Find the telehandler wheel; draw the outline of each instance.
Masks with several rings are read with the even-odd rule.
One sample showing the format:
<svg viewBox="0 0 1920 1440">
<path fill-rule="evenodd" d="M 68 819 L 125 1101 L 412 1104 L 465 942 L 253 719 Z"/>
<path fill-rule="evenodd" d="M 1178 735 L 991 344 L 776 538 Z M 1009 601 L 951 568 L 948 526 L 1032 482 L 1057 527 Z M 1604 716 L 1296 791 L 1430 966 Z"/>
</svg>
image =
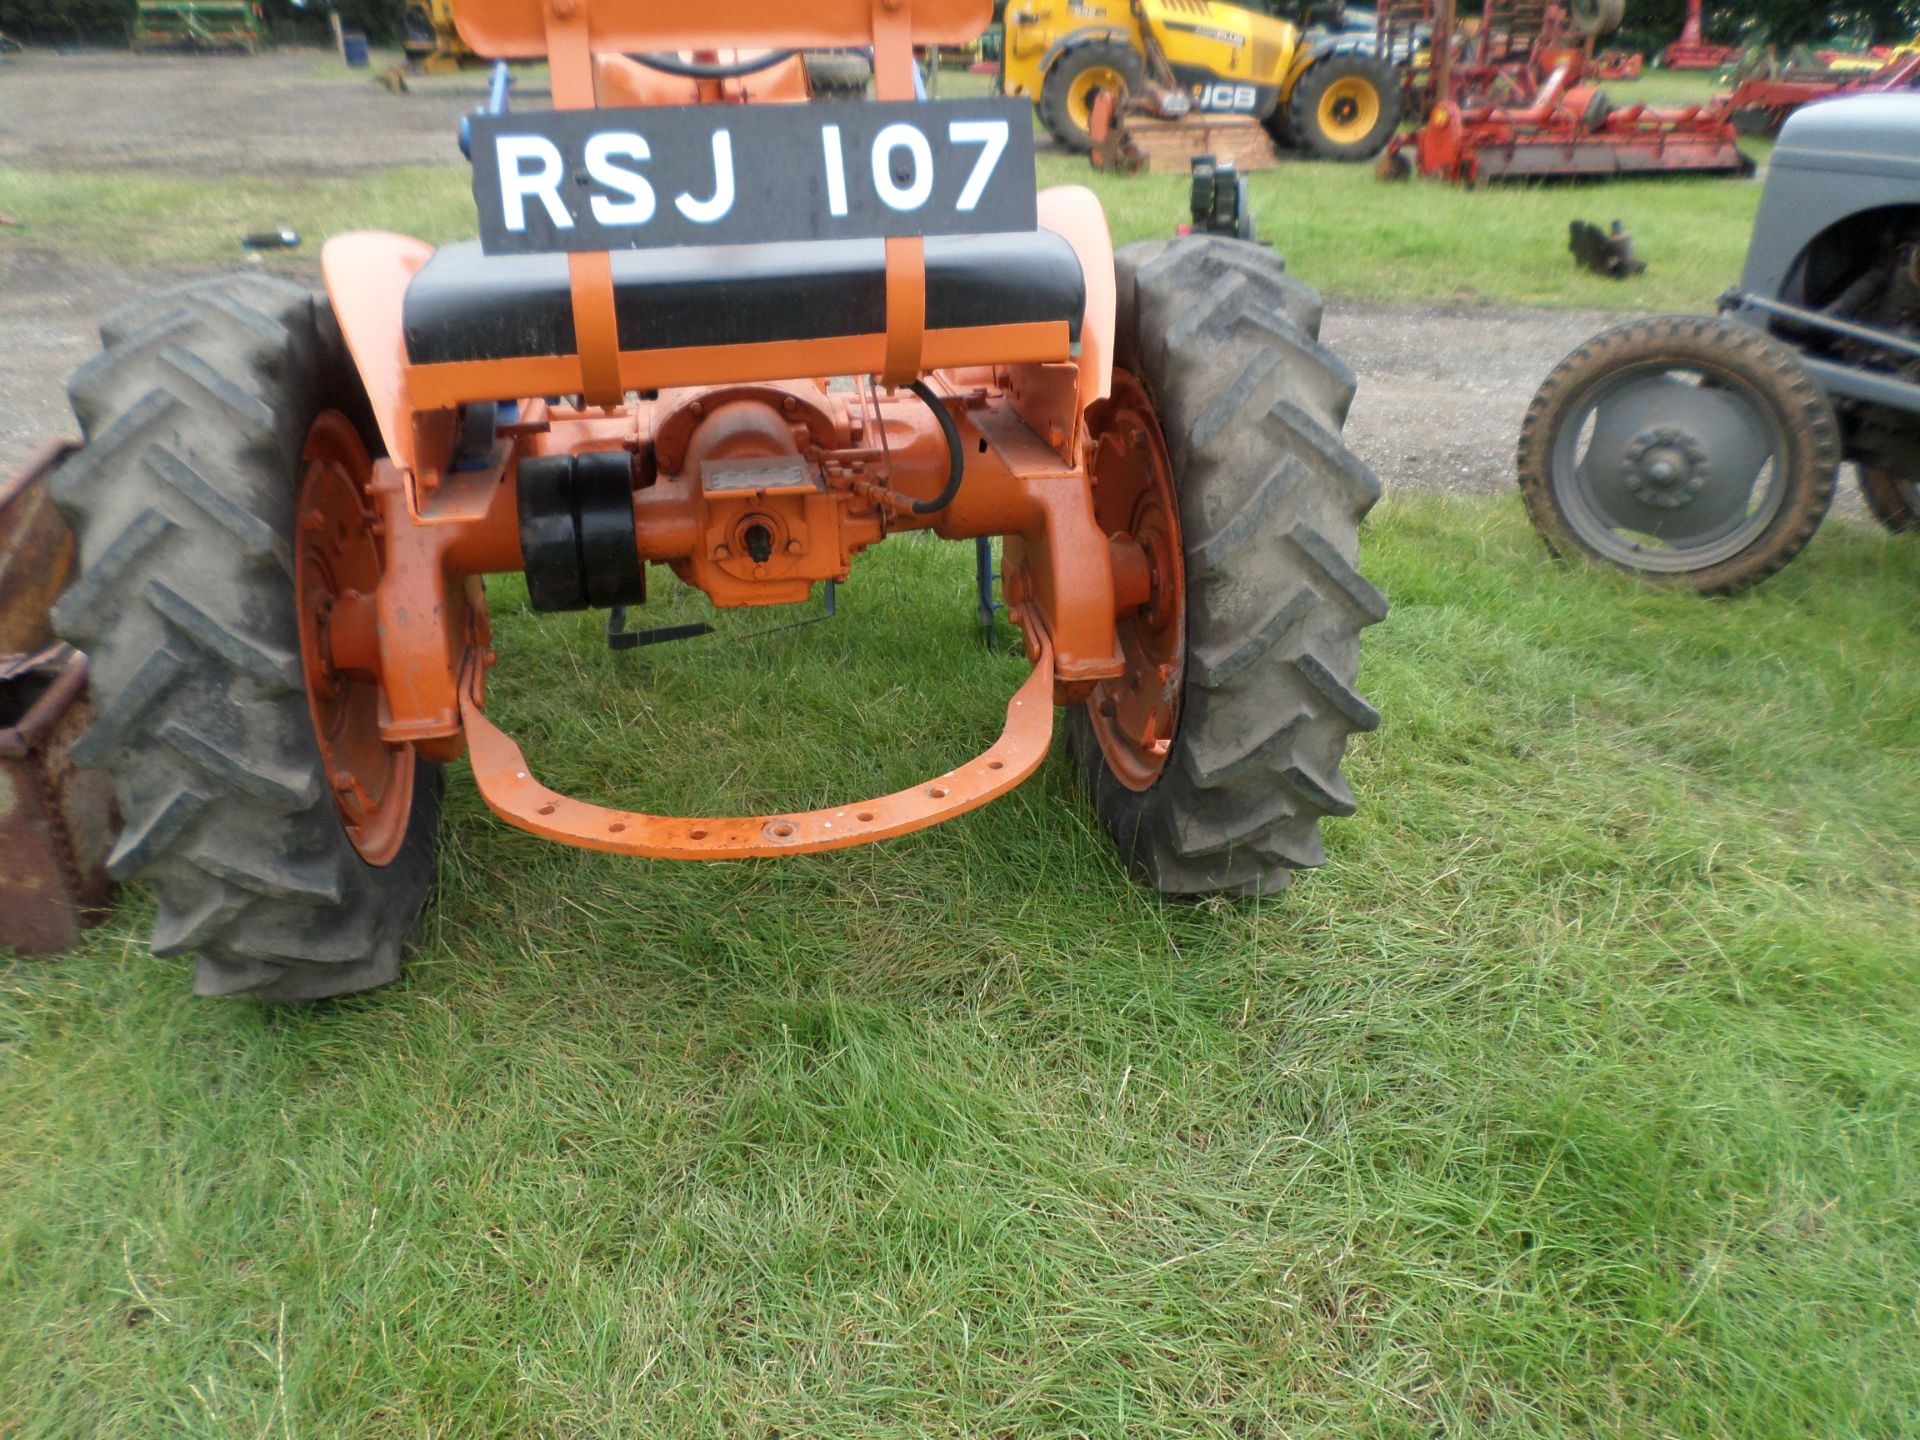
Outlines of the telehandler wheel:
<svg viewBox="0 0 1920 1440">
<path fill-rule="evenodd" d="M 196 953 L 196 992 L 300 1002 L 363 990 L 395 978 L 402 945 L 433 884 L 440 768 L 380 742 L 371 683 L 301 659 L 323 631 L 327 601 L 379 577 L 364 498 L 371 417 L 325 300 L 267 277 L 243 276 L 186 286 L 131 304 L 102 325 L 104 352 L 75 372 L 68 390 L 87 443 L 53 478 L 53 496 L 79 537 L 78 575 L 54 612 L 59 633 L 88 652 L 97 722 L 75 749 L 76 761 L 111 771 L 126 826 L 108 862 L 116 878 L 146 880 L 155 894 L 154 954 Z"/>
<path fill-rule="evenodd" d="M 1143 57 L 1132 46 L 1117 40 L 1095 40 L 1071 47 L 1054 62 L 1043 82 L 1036 111 L 1047 129 L 1064 148 L 1079 154 L 1092 150 L 1091 125 L 1093 98 L 1103 90 L 1114 95 L 1117 103 L 1129 94 L 1141 91 L 1144 81 Z"/>
<path fill-rule="evenodd" d="M 1102 526 L 1132 535 L 1149 557 L 1148 599 L 1118 627 L 1130 672 L 1067 714 L 1066 734 L 1100 816 L 1133 871 L 1163 893 L 1257 895 L 1283 889 L 1294 870 L 1324 861 L 1317 821 L 1355 808 L 1338 766 L 1350 733 L 1373 728 L 1379 716 L 1355 690 L 1360 630 L 1386 616 L 1387 601 L 1356 569 L 1359 523 L 1381 494 L 1377 478 L 1339 439 L 1355 386 L 1351 372 L 1317 341 L 1322 306 L 1314 292 L 1288 277 L 1272 249 L 1223 237 L 1198 235 L 1129 246 L 1116 255 L 1118 305 L 1114 399 L 1096 418 L 1095 503 Z"/>
<path fill-rule="evenodd" d="M 1382 151 L 1398 129 L 1402 107 L 1401 81 L 1392 66 L 1372 55 L 1351 51 L 1334 53 L 1312 63 L 1298 79 L 1285 102 L 1286 128 L 1294 143 L 1323 158 L 1347 161 L 1370 159 Z M 1269 133 L 1281 134 L 1269 121 Z"/>
</svg>

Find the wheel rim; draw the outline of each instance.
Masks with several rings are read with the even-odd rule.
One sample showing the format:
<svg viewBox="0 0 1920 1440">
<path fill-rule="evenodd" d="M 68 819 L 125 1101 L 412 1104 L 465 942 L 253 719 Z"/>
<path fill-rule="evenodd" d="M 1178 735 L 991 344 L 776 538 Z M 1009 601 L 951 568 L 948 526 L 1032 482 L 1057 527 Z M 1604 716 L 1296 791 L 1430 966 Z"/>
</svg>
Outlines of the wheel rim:
<svg viewBox="0 0 1920 1440">
<path fill-rule="evenodd" d="M 1092 465 L 1094 510 L 1097 522 L 1120 550 L 1131 552 L 1124 542 L 1131 541 L 1146 558 L 1146 601 L 1116 618 L 1116 635 L 1126 668 L 1121 678 L 1098 683 L 1087 703 L 1087 715 L 1111 773 L 1127 788 L 1143 792 L 1155 782 L 1167 762 L 1178 723 L 1184 678 L 1185 590 L 1178 512 L 1170 464 L 1152 405 L 1133 377 L 1115 370 L 1109 416 L 1097 437 Z"/>
<path fill-rule="evenodd" d="M 349 840 L 369 864 L 384 865 L 399 851 L 409 821 L 416 759 L 412 746 L 387 743 L 379 734 L 381 702 L 376 656 L 367 655 L 365 617 L 381 578 L 382 564 L 376 517 L 369 494 L 372 461 L 354 425 L 338 411 L 326 411 L 313 421 L 303 450 L 295 554 L 295 577 L 303 674 L 323 766 Z M 349 634 L 349 615 L 362 622 Z"/>
<path fill-rule="evenodd" d="M 1559 510 L 1577 536 L 1597 553 L 1626 567 L 1652 573 L 1684 573 L 1707 568 L 1738 555 L 1766 531 L 1785 503 L 1788 481 L 1787 436 L 1765 401 L 1737 377 L 1715 370 L 1654 362 L 1618 371 L 1576 396 L 1556 434 L 1551 459 L 1551 483 Z"/>
<path fill-rule="evenodd" d="M 1321 95 L 1318 108 L 1318 118 L 1322 131 L 1330 140 L 1344 144 L 1360 141 L 1370 134 L 1381 114 L 1381 100 L 1375 88 L 1362 77 L 1350 76 L 1334 80 Z"/>
<path fill-rule="evenodd" d="M 1108 66 L 1095 66 L 1081 72 L 1070 82 L 1067 99 L 1068 113 L 1074 124 L 1083 131 L 1091 128 L 1093 98 L 1102 91 L 1113 94 L 1117 102 L 1125 93 L 1125 81 L 1118 71 Z"/>
</svg>

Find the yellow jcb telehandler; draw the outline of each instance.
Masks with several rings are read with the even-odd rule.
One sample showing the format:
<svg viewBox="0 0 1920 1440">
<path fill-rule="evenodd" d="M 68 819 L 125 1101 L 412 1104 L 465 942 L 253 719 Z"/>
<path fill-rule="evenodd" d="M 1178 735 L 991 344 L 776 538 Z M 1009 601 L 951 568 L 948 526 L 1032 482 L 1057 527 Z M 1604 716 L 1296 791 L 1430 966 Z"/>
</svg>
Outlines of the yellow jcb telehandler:
<svg viewBox="0 0 1920 1440">
<path fill-rule="evenodd" d="M 1013 0 L 1006 13 L 1001 85 L 1006 95 L 1032 97 L 1043 122 L 1058 142 L 1076 153 L 1091 150 L 1092 102 L 1100 92 L 1135 96 L 1162 65 L 1197 113 L 1249 115 L 1263 122 L 1278 143 L 1330 159 L 1361 160 L 1376 157 L 1396 131 L 1401 113 L 1401 84 L 1391 65 L 1347 36 L 1309 43 L 1295 24 L 1214 0 Z"/>
</svg>

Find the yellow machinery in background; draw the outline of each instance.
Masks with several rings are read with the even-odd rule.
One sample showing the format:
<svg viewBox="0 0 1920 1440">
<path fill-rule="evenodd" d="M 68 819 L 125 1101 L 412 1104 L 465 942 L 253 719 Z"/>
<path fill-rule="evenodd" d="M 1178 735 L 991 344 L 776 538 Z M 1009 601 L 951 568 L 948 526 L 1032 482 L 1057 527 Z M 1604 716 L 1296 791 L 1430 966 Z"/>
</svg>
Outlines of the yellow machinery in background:
<svg viewBox="0 0 1920 1440">
<path fill-rule="evenodd" d="M 1308 45 L 1298 25 L 1216 0 L 1012 0 L 1006 11 L 1001 83 L 1005 94 L 1031 96 L 1046 127 L 1063 146 L 1080 153 L 1090 149 L 1093 100 L 1103 90 L 1122 98 L 1167 83 L 1185 95 L 1195 115 L 1241 115 L 1263 122 L 1276 141 L 1331 159 L 1364 160 L 1377 155 L 1396 131 L 1401 111 L 1401 83 L 1391 65 L 1348 37 Z"/>
<path fill-rule="evenodd" d="M 487 63 L 462 40 L 455 23 L 452 0 L 410 0 L 403 13 L 403 46 L 408 67 L 430 74 L 452 73 L 463 67 Z"/>
</svg>

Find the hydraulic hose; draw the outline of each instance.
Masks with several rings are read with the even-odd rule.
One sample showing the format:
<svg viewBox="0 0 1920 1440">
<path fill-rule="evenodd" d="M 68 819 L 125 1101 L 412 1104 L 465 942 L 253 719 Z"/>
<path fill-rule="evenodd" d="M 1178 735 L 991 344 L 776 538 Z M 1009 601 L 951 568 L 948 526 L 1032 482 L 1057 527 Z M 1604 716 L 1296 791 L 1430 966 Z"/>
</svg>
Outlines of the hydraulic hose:
<svg viewBox="0 0 1920 1440">
<path fill-rule="evenodd" d="M 751 60 L 726 64 L 682 60 L 678 56 L 664 53 L 643 53 L 631 57 L 646 67 L 675 77 L 703 79 L 737 79 L 769 69 L 791 58 L 799 52 L 792 50 L 771 51 Z"/>
<path fill-rule="evenodd" d="M 950 505 L 959 492 L 964 474 L 964 449 L 957 426 L 946 407 L 923 381 L 916 380 L 907 387 L 932 411 L 944 434 L 949 452 L 949 475 L 943 490 L 932 499 L 912 502 L 911 511 L 917 515 L 927 515 L 940 512 Z"/>
</svg>

